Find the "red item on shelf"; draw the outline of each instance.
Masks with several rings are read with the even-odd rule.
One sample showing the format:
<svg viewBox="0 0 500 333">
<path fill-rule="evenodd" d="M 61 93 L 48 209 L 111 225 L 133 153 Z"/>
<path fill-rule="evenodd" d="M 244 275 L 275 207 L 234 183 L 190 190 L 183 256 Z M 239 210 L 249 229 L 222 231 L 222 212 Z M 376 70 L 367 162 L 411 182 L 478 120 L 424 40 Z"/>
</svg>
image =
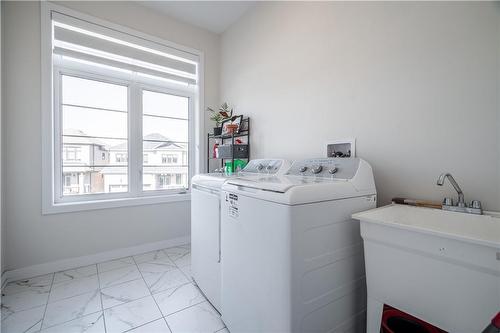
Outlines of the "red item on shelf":
<svg viewBox="0 0 500 333">
<path fill-rule="evenodd" d="M 219 144 L 217 143 L 215 143 L 213 147 L 213 158 L 217 158 L 217 151 Z"/>
<path fill-rule="evenodd" d="M 499 333 L 500 331 L 500 312 L 498 312 L 496 316 L 492 319 L 490 324 L 484 329 L 482 333 Z"/>
<path fill-rule="evenodd" d="M 496 316 L 493 318 L 491 323 L 495 326 L 495 327 L 500 329 L 500 312 L 498 312 Z"/>
<path fill-rule="evenodd" d="M 410 331 L 412 332 L 425 333 L 448 333 L 426 322 L 404 312 L 384 304 L 384 308 L 382 316 L 382 322 L 381 324 L 383 333 L 406 333 Z"/>
</svg>

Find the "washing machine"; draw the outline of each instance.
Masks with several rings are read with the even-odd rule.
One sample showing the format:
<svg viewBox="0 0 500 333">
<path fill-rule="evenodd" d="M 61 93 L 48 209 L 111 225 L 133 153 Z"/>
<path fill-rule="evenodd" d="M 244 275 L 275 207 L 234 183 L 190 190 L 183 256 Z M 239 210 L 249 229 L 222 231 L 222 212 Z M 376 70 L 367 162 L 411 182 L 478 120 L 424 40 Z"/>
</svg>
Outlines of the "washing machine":
<svg viewBox="0 0 500 333">
<path fill-rule="evenodd" d="M 244 169 L 238 173 L 229 174 L 217 173 L 200 174 L 192 177 L 191 204 L 191 269 L 193 278 L 207 298 L 217 310 L 221 313 L 221 240 L 220 209 L 221 205 L 220 192 L 222 184 L 229 179 L 237 177 L 246 178 L 283 174 L 290 166 L 291 162 L 280 159 L 256 159 L 250 161 Z"/>
<path fill-rule="evenodd" d="M 355 213 L 376 207 L 376 191 L 371 166 L 360 158 L 329 158 L 296 161 L 283 177 L 238 178 L 230 179 L 222 185 L 222 318 L 231 333 L 250 332 L 365 332 L 366 288 L 362 240 L 360 236 L 359 223 L 350 216 Z"/>
</svg>

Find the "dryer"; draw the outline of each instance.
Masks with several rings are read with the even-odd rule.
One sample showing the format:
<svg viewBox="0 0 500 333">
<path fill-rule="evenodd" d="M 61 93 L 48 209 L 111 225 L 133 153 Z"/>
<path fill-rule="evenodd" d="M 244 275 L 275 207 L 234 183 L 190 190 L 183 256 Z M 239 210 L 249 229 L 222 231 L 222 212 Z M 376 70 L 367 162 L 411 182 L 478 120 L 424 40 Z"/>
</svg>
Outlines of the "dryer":
<svg viewBox="0 0 500 333">
<path fill-rule="evenodd" d="M 351 214 L 376 207 L 376 192 L 371 166 L 360 158 L 329 158 L 325 159 L 311 159 L 295 162 L 286 174 L 280 177 L 236 178 L 228 180 L 222 187 L 222 319 L 232 333 L 249 332 L 365 332 L 366 290 L 362 240 L 360 236 L 359 223 L 351 218 Z"/>
<path fill-rule="evenodd" d="M 277 159 L 256 159 L 250 161 L 246 167 L 238 173 L 231 174 L 217 173 L 200 174 L 192 177 L 191 204 L 191 266 L 192 276 L 201 290 L 216 309 L 221 312 L 221 241 L 220 212 L 220 189 L 224 182 L 232 178 L 239 177 L 243 179 L 257 176 L 282 174 L 290 168 L 291 163 L 285 160 Z"/>
</svg>

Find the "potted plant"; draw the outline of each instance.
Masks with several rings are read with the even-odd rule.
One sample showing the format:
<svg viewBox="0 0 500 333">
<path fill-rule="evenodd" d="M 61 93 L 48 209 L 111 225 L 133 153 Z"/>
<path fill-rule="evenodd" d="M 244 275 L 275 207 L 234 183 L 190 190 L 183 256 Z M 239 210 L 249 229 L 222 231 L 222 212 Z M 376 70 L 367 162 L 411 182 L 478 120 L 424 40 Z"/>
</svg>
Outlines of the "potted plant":
<svg viewBox="0 0 500 333">
<path fill-rule="evenodd" d="M 217 112 L 213 109 L 209 107 L 207 107 L 207 111 L 211 113 L 210 119 L 216 123 L 216 127 L 214 127 L 214 135 L 221 135 L 222 132 L 221 123 L 225 120 L 232 117 L 233 112 L 233 108 L 230 108 L 226 101 L 219 108 Z"/>
</svg>

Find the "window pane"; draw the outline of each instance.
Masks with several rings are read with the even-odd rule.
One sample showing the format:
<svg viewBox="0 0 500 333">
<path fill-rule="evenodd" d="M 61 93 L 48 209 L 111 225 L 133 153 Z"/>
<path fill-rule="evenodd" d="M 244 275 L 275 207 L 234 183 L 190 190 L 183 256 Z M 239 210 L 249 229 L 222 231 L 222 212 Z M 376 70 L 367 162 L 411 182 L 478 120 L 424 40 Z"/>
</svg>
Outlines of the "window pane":
<svg viewBox="0 0 500 333">
<path fill-rule="evenodd" d="M 154 140 L 165 141 L 188 142 L 188 120 L 182 120 L 163 118 L 153 117 L 145 115 L 143 118 L 143 131 L 144 139 L 154 141 Z"/>
<path fill-rule="evenodd" d="M 188 166 L 171 167 L 151 166 L 145 166 L 143 172 L 143 191 L 154 190 L 185 189 L 187 188 L 188 180 Z"/>
<path fill-rule="evenodd" d="M 62 108 L 63 134 L 68 135 L 86 135 L 109 138 L 123 139 L 127 139 L 127 113 L 85 108 L 84 107 L 64 106 Z"/>
<path fill-rule="evenodd" d="M 148 91 L 143 91 L 143 95 L 144 115 L 153 115 L 165 117 L 172 117 L 177 118 L 188 119 L 188 107 L 189 99 L 186 97 Z"/>
<path fill-rule="evenodd" d="M 125 89 L 125 94 L 112 94 L 104 96 L 97 92 L 93 97 L 92 92 L 98 91 L 98 87 L 103 87 L 101 82 L 64 76 L 61 81 L 63 96 L 78 96 L 72 101 L 80 103 L 73 106 L 62 106 L 62 136 L 61 140 L 62 190 L 62 195 L 72 195 L 117 192 L 128 192 L 128 165 L 127 114 L 126 110 L 121 112 L 87 108 L 86 106 L 96 105 L 96 101 L 101 106 L 121 103 L 127 106 L 127 88 L 122 86 L 105 84 L 109 90 L 118 89 Z M 67 78 L 85 81 L 85 87 L 80 87 Z M 121 101 L 113 100 L 120 97 Z M 84 94 L 81 89 L 85 90 Z"/>
<path fill-rule="evenodd" d="M 85 79 L 64 75 L 62 78 L 62 84 L 63 88 L 62 95 L 62 103 L 67 104 L 109 109 L 116 110 L 127 111 L 127 87 L 93 80 Z"/>
<path fill-rule="evenodd" d="M 188 121 L 189 103 L 188 98 L 159 93 L 154 93 L 147 91 L 143 91 L 143 154 L 148 157 L 143 159 L 143 191 L 153 190 L 186 189 L 188 185 Z M 186 119 L 173 119 L 167 117 L 181 117 Z"/>
</svg>

